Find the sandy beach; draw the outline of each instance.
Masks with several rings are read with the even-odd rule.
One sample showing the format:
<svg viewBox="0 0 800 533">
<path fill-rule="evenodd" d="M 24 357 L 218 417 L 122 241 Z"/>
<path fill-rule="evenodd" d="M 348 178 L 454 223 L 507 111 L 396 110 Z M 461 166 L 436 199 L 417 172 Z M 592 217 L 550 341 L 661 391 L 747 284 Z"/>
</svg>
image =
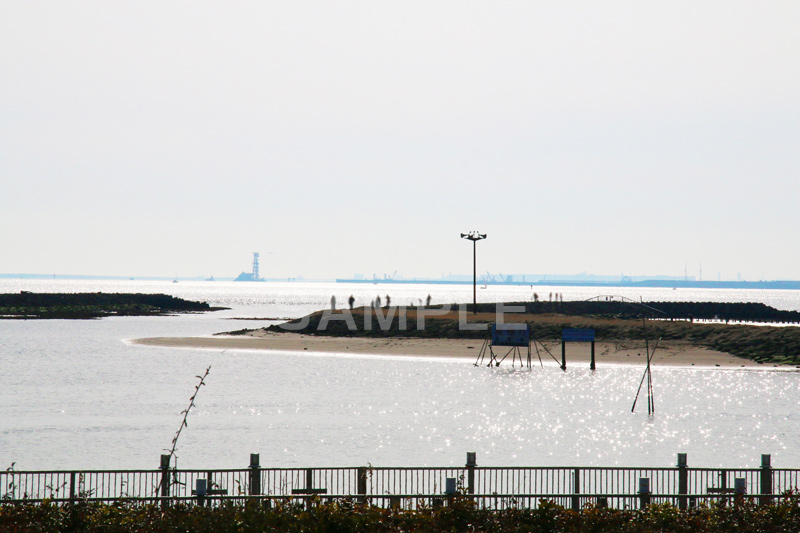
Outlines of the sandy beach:
<svg viewBox="0 0 800 533">
<path fill-rule="evenodd" d="M 483 341 L 471 339 L 442 339 L 391 337 L 382 338 L 313 336 L 291 333 L 278 333 L 259 330 L 248 335 L 236 336 L 193 337 L 174 338 L 166 337 L 136 339 L 130 342 L 138 345 L 183 348 L 226 350 L 302 351 L 341 354 L 365 354 L 403 356 L 422 356 L 476 359 Z M 722 367 L 730 368 L 753 367 L 772 367 L 773 365 L 760 365 L 753 361 L 681 342 L 673 341 L 660 344 L 653 359 L 654 364 L 671 366 Z M 644 342 L 629 341 L 622 343 L 596 343 L 596 362 L 598 366 L 606 363 L 643 365 L 646 359 Z M 566 350 L 567 364 L 589 365 L 590 357 L 590 344 L 569 343 Z M 560 364 L 561 344 L 545 343 Z M 540 354 L 543 361 L 555 362 L 551 356 L 540 348 Z M 495 348 L 495 353 L 504 354 L 509 348 Z M 536 351 L 532 349 L 532 356 L 538 364 Z"/>
</svg>

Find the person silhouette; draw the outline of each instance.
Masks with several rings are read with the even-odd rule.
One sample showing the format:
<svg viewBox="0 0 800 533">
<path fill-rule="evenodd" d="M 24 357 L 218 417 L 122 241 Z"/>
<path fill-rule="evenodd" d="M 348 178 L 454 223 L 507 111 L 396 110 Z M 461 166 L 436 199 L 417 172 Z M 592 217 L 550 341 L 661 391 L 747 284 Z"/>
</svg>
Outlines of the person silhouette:
<svg viewBox="0 0 800 533">
<path fill-rule="evenodd" d="M 354 305 L 355 299 L 353 295 L 351 294 L 348 300 L 350 310 L 352 310 Z"/>
</svg>

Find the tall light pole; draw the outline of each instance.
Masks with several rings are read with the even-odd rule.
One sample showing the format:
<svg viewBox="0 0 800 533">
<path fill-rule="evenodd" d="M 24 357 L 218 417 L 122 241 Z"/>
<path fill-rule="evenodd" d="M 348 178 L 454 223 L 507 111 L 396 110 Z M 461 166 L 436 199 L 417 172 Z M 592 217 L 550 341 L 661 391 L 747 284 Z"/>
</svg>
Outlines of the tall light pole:
<svg viewBox="0 0 800 533">
<path fill-rule="evenodd" d="M 481 234 L 477 231 L 473 231 L 468 234 L 461 233 L 461 238 L 471 240 L 473 243 L 473 313 L 477 314 L 476 286 L 477 273 L 476 264 L 476 245 L 477 241 L 487 238 L 487 234 Z"/>
</svg>

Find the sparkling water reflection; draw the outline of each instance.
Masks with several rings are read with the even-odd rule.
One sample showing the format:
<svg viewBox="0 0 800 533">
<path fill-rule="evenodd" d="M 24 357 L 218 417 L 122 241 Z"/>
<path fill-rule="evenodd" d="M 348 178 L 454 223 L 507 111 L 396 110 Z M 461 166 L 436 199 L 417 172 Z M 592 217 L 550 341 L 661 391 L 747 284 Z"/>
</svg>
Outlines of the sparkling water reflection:
<svg viewBox="0 0 800 533">
<path fill-rule="evenodd" d="M 535 370 L 474 368 L 471 358 L 456 361 L 405 357 L 323 355 L 298 352 L 209 351 L 135 347 L 120 341 L 129 338 L 170 335 L 203 335 L 244 326 L 225 319 L 238 316 L 296 316 L 326 304 L 333 290 L 363 298 L 388 286 L 362 287 L 313 284 L 179 284 L 132 284 L 136 292 L 167 292 L 235 307 L 230 311 L 211 315 L 119 318 L 90 321 L 0 321 L 0 406 L 0 467 L 16 462 L 16 468 L 153 468 L 169 444 L 200 372 L 210 364 L 213 368 L 179 444 L 179 465 L 186 467 L 245 467 L 250 452 L 260 452 L 264 466 L 462 465 L 466 451 L 477 451 L 480 465 L 593 465 L 670 466 L 678 452 L 688 452 L 691 465 L 715 467 L 758 466 L 760 453 L 772 453 L 775 467 L 800 466 L 799 373 L 786 371 L 654 368 L 656 415 L 649 418 L 644 402 L 631 414 L 631 406 L 643 368 L 600 364 L 596 373 L 573 365 L 564 373 L 553 362 Z M 403 286 L 393 301 L 433 291 L 434 302 L 470 300 L 470 288 Z M 130 291 L 125 284 L 80 283 L 83 290 Z M 4 290 L 65 290 L 64 284 L 55 289 L 5 283 Z M 787 298 L 768 294 L 762 301 Z M 798 299 L 783 308 L 798 308 Z"/>
</svg>

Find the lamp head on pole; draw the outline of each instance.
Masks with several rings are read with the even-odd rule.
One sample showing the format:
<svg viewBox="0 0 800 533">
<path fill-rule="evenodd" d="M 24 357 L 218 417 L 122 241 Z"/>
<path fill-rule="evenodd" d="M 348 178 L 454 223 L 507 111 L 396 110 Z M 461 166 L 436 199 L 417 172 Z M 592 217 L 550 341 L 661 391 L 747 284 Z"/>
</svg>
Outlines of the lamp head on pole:
<svg viewBox="0 0 800 533">
<path fill-rule="evenodd" d="M 462 233 L 460 234 L 461 238 L 467 239 L 472 241 L 476 241 L 480 240 L 485 239 L 487 238 L 487 234 L 482 234 L 477 231 L 472 231 L 468 234 Z"/>
</svg>

